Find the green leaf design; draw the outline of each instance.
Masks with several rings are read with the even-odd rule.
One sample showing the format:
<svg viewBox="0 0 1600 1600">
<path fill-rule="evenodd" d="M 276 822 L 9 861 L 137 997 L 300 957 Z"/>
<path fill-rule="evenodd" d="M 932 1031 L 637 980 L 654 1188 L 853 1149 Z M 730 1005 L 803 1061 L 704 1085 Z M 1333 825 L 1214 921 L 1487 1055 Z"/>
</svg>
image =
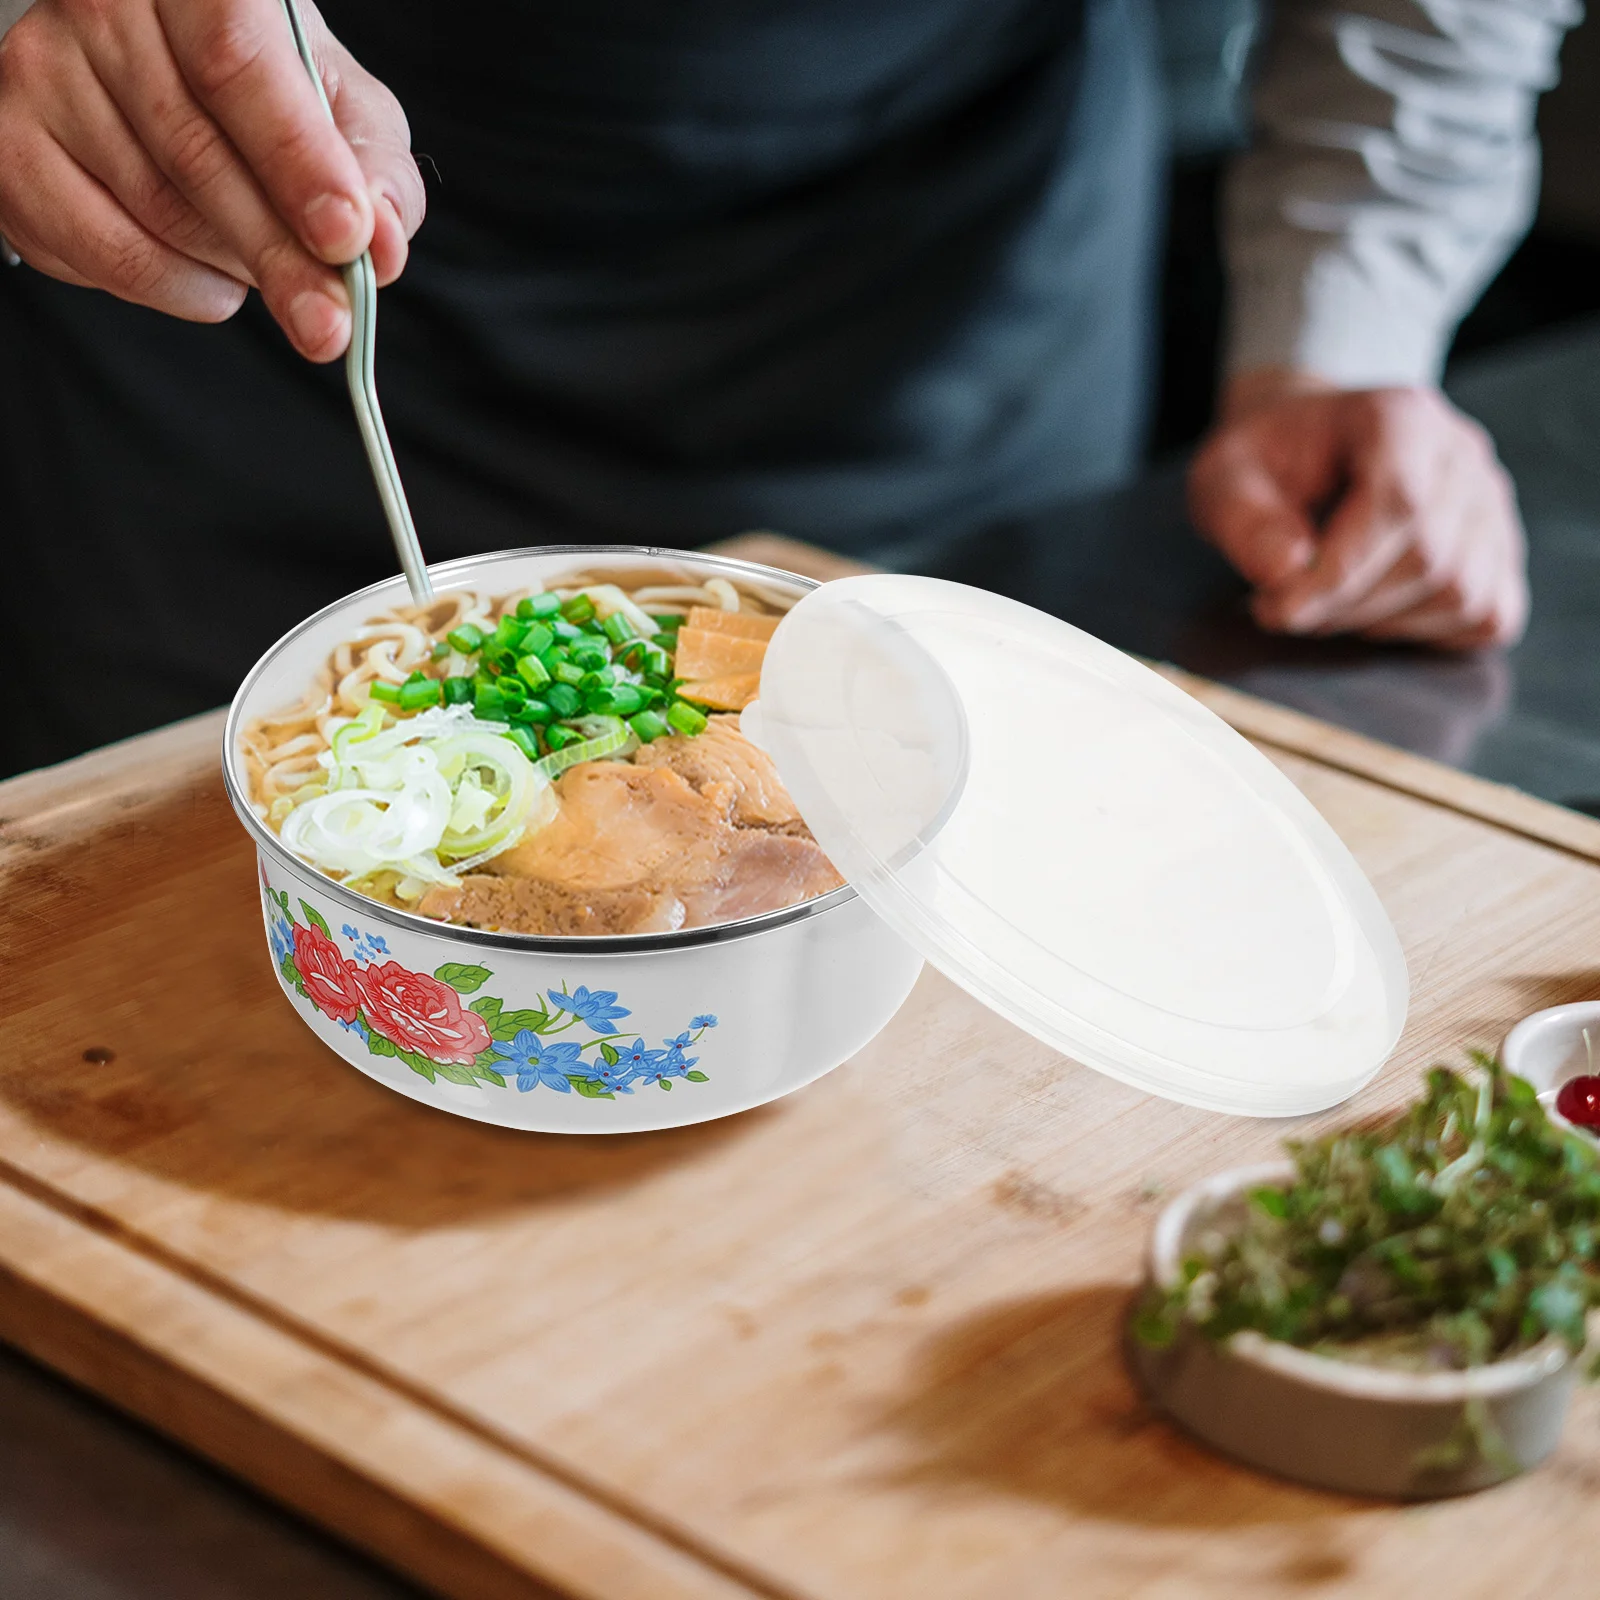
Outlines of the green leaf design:
<svg viewBox="0 0 1600 1600">
<path fill-rule="evenodd" d="M 508 1012 L 501 1011 L 496 1022 L 491 1025 L 492 1038 L 503 1043 L 514 1039 L 518 1032 L 525 1030 L 540 1032 L 549 1021 L 548 1012 L 525 1009 Z"/>
<path fill-rule="evenodd" d="M 669 1080 L 663 1078 L 658 1080 L 659 1086 L 663 1091 L 671 1091 L 672 1085 Z"/>
<path fill-rule="evenodd" d="M 615 1099 L 615 1094 L 605 1090 L 596 1080 L 568 1075 L 568 1080 L 579 1095 L 588 1098 Z"/>
<path fill-rule="evenodd" d="M 709 1081 L 708 1075 L 696 1070 L 690 1070 L 685 1074 L 687 1081 L 700 1083 Z"/>
<path fill-rule="evenodd" d="M 471 1003 L 468 1009 L 482 1017 L 492 1030 L 497 1024 L 504 1003 L 497 997 L 485 996 Z"/>
<path fill-rule="evenodd" d="M 503 1088 L 507 1086 L 506 1080 L 501 1074 L 485 1063 L 481 1056 L 471 1069 L 477 1078 L 494 1086 Z"/>
<path fill-rule="evenodd" d="M 406 1052 L 399 1052 L 410 1069 L 431 1083 L 435 1082 L 436 1072 L 440 1070 L 435 1064 L 419 1056 Z"/>
<path fill-rule="evenodd" d="M 434 976 L 460 993 L 465 994 L 476 992 L 492 975 L 491 970 L 481 966 L 457 963 L 447 963 L 434 970 Z"/>
<path fill-rule="evenodd" d="M 615 1066 L 620 1059 L 620 1052 L 608 1042 L 603 1041 L 600 1045 L 601 1055 L 608 1065 Z"/>
<path fill-rule="evenodd" d="M 386 1057 L 396 1056 L 399 1052 L 393 1043 L 376 1032 L 369 1025 L 367 1037 L 369 1052 L 375 1056 Z"/>
<path fill-rule="evenodd" d="M 477 1078 L 473 1068 L 454 1063 L 434 1063 L 438 1075 L 449 1081 L 464 1086 L 477 1087 Z"/>
<path fill-rule="evenodd" d="M 302 898 L 299 902 L 300 906 L 306 917 L 308 923 L 320 930 L 323 935 L 331 938 L 331 931 L 326 921 L 318 911 Z"/>
</svg>

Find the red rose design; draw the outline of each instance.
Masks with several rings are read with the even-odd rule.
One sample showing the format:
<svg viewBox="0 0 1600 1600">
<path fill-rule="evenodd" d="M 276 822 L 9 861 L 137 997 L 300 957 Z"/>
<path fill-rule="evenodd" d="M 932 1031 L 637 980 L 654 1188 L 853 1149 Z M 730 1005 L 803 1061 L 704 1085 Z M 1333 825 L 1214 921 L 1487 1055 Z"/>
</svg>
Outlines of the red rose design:
<svg viewBox="0 0 1600 1600">
<path fill-rule="evenodd" d="M 356 972 L 354 980 L 365 1003 L 366 1019 L 371 1029 L 401 1049 L 413 1051 L 435 1062 L 468 1065 L 491 1043 L 488 1027 L 479 1015 L 463 1007 L 459 994 L 446 984 L 430 976 L 407 970 L 394 961 Z"/>
<path fill-rule="evenodd" d="M 338 1023 L 353 1022 L 361 1008 L 362 997 L 356 968 L 348 961 L 329 937 L 318 928 L 295 924 L 293 931 L 294 962 L 311 1001 L 323 1014 Z"/>
</svg>

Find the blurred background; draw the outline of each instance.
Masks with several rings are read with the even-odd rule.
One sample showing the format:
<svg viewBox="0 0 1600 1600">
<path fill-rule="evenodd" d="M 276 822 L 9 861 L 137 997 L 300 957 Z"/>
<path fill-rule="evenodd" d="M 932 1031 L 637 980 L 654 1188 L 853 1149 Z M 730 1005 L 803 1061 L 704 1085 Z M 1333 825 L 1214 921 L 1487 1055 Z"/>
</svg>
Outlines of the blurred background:
<svg viewBox="0 0 1600 1600">
<path fill-rule="evenodd" d="M 1195 441 L 1210 420 L 1223 290 L 1216 217 L 1219 183 L 1229 153 L 1243 143 L 1248 129 L 1248 70 L 1260 12 L 1257 0 L 1158 0 L 1169 89 L 1169 125 L 1173 160 L 1164 292 L 1164 332 L 1160 398 L 1150 449 L 1156 460 Z M 1535 227 L 1459 330 L 1452 364 L 1559 324 L 1600 313 L 1600 25 L 1591 14 L 1565 41 L 1560 86 L 1543 98 L 1538 119 L 1545 164 L 1542 197 Z"/>
</svg>

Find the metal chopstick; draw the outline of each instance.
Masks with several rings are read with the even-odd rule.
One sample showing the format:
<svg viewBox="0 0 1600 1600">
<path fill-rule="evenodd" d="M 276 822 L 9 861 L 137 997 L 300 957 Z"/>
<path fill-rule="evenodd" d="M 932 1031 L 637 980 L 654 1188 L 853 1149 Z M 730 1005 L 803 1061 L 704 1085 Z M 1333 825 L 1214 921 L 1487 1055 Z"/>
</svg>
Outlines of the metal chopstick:
<svg viewBox="0 0 1600 1600">
<path fill-rule="evenodd" d="M 434 593 L 382 415 L 375 380 L 376 275 L 369 251 L 342 271 L 352 308 L 351 338 L 345 361 L 346 376 L 358 426 L 395 547 L 414 601 L 420 605 L 433 601 Z M 280 0 L 301 58 L 331 121 L 333 116 L 295 0 Z"/>
</svg>

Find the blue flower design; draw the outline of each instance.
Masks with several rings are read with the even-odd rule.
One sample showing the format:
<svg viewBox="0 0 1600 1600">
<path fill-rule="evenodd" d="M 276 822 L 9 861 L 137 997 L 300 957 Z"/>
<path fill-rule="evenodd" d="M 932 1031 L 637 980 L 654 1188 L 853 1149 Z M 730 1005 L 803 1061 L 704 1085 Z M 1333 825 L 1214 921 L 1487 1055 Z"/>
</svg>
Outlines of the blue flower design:
<svg viewBox="0 0 1600 1600">
<path fill-rule="evenodd" d="M 698 1058 L 687 1057 L 674 1041 L 669 1041 L 667 1050 L 652 1053 L 660 1058 L 637 1074 L 644 1081 L 659 1083 L 667 1079 L 685 1077 L 690 1068 L 696 1065 Z"/>
<path fill-rule="evenodd" d="M 632 1045 L 621 1052 L 617 1068 L 636 1075 L 645 1075 L 659 1062 L 664 1058 L 667 1052 L 663 1050 L 647 1050 L 642 1037 L 636 1039 Z"/>
<path fill-rule="evenodd" d="M 631 1094 L 636 1075 L 624 1060 L 613 1065 L 602 1062 L 595 1063 L 593 1077 L 605 1091 L 615 1094 Z"/>
<path fill-rule="evenodd" d="M 495 1049 L 501 1060 L 492 1064 L 495 1070 L 516 1078 L 516 1087 L 522 1092 L 529 1092 L 541 1083 L 559 1092 L 571 1093 L 571 1085 L 567 1075 L 574 1072 L 585 1077 L 593 1075 L 579 1059 L 580 1045 L 567 1042 L 546 1042 L 531 1030 L 522 1029 L 511 1042 L 497 1042 Z"/>
<path fill-rule="evenodd" d="M 369 1031 L 365 1024 L 358 1018 L 338 1024 L 346 1031 L 353 1032 L 365 1040 L 370 1038 Z"/>
<path fill-rule="evenodd" d="M 353 943 L 357 943 L 360 939 L 360 935 L 358 931 L 352 924 L 347 923 L 341 926 L 341 934 L 345 938 Z"/>
<path fill-rule="evenodd" d="M 571 1013 L 581 1020 L 596 1034 L 611 1035 L 618 1031 L 614 1024 L 614 1019 L 629 1017 L 631 1013 L 630 1009 L 616 1005 L 617 991 L 591 991 L 581 984 L 572 994 L 567 994 L 552 990 L 546 991 L 550 1000 L 557 1008 Z"/>
<path fill-rule="evenodd" d="M 269 939 L 275 963 L 280 966 L 285 958 L 293 953 L 292 936 L 289 930 L 289 926 L 278 918 L 274 918 L 269 925 Z"/>
<path fill-rule="evenodd" d="M 693 1018 L 690 1025 L 692 1029 L 698 1029 L 715 1028 L 718 1024 L 718 1017 L 713 1014 L 703 1014 Z"/>
<path fill-rule="evenodd" d="M 663 1042 L 666 1050 L 680 1052 L 690 1047 L 693 1042 L 690 1031 L 686 1030 L 678 1035 Z"/>
<path fill-rule="evenodd" d="M 367 941 L 373 951 L 378 954 L 389 954 L 389 948 L 385 938 L 381 936 L 369 936 Z"/>
</svg>

